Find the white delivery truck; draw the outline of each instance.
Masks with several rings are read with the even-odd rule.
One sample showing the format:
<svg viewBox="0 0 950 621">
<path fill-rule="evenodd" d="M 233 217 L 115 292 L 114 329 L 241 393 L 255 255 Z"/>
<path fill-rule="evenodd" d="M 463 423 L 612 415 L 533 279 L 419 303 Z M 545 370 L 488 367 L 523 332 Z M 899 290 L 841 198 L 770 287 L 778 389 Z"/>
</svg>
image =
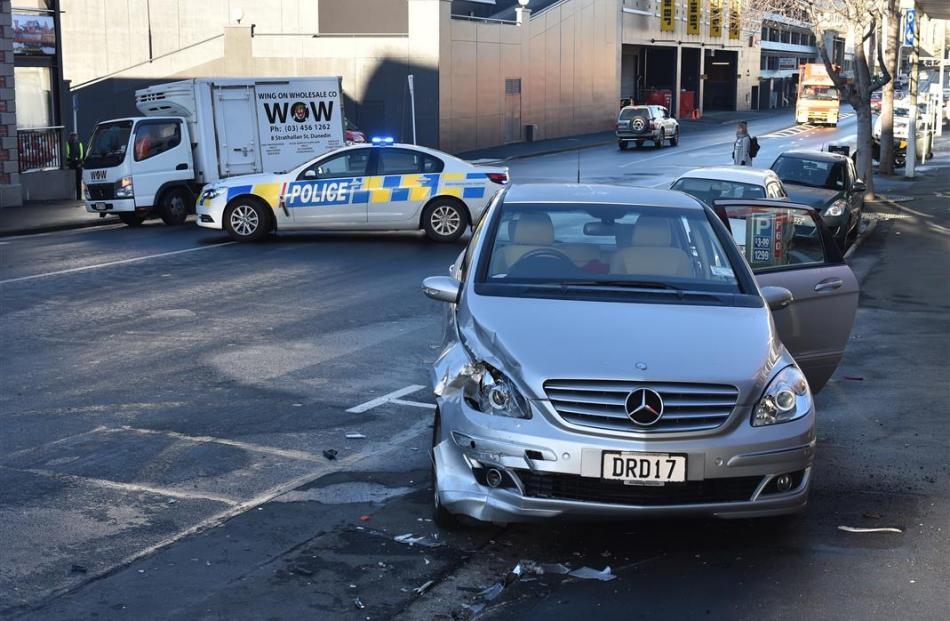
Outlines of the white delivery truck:
<svg viewBox="0 0 950 621">
<path fill-rule="evenodd" d="M 229 176 L 286 171 L 327 151 L 344 146 L 344 117 L 342 105 L 341 77 L 243 79 L 192 79 L 153 86 L 136 92 L 136 107 L 145 117 L 121 118 L 98 123 L 89 142 L 83 165 L 84 200 L 87 211 L 104 215 L 117 214 L 126 225 L 137 226 L 150 217 L 160 216 L 166 224 L 181 224 L 192 211 L 202 186 Z"/>
</svg>

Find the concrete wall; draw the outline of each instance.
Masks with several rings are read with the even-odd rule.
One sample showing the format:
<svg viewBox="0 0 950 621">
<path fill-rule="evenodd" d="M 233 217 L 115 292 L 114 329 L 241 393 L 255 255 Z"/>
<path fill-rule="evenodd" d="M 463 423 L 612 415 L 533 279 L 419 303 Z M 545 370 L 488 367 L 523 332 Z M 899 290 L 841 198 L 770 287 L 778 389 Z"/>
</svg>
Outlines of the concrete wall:
<svg viewBox="0 0 950 621">
<path fill-rule="evenodd" d="M 13 40 L 11 8 L 10 0 L 0 0 L 0 207 L 11 206 L 22 204 L 17 144 L 17 128 L 15 98 Z"/>
<path fill-rule="evenodd" d="M 437 0 L 408 0 L 409 34 L 359 37 L 318 34 L 317 0 L 259 0 L 250 3 L 236 0 L 180 1 L 170 0 L 151 0 L 154 59 L 149 63 L 147 45 L 148 26 L 142 15 L 133 13 L 138 0 L 81 0 L 81 11 L 76 0 L 64 0 L 64 5 L 73 4 L 78 10 L 63 16 L 65 71 L 79 97 L 79 131 L 86 138 L 97 121 L 134 114 L 134 91 L 147 85 L 189 77 L 252 77 L 342 75 L 348 118 L 369 134 L 389 134 L 400 140 L 411 141 L 411 119 L 408 108 L 407 75 L 415 76 L 418 142 L 435 147 L 438 143 L 438 86 L 439 14 L 448 3 Z M 245 13 L 241 25 L 229 24 L 234 9 L 242 7 Z M 169 23 L 180 28 L 173 34 Z M 256 24 L 252 38 L 250 24 Z M 114 34 L 102 35 L 103 29 Z"/>
<path fill-rule="evenodd" d="M 537 124 L 536 140 L 609 129 L 613 124 L 619 98 L 620 81 L 619 4 L 614 0 L 565 0 L 517 24 L 454 19 L 443 13 L 442 32 L 448 34 L 439 47 L 441 148 L 451 151 L 462 151 L 505 143 L 506 110 L 513 102 L 506 102 L 505 79 L 521 79 L 520 125 Z"/>
<path fill-rule="evenodd" d="M 149 41 L 151 37 L 151 58 L 177 52 L 183 48 L 222 34 L 225 26 L 236 23 L 232 19 L 236 11 L 244 12 L 241 25 L 255 24 L 258 33 L 316 33 L 318 29 L 318 0 L 61 0 L 63 41 L 64 77 L 75 86 L 150 60 Z"/>
</svg>

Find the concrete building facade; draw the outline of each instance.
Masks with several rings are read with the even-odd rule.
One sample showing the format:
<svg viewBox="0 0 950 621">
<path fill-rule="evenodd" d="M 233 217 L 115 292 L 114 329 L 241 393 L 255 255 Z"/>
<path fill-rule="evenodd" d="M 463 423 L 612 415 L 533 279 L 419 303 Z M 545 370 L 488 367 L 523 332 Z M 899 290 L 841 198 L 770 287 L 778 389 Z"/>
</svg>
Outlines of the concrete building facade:
<svg viewBox="0 0 950 621">
<path fill-rule="evenodd" d="M 759 54 L 757 33 L 745 33 L 732 18 L 740 3 L 727 0 L 530 0 L 525 7 L 514 0 L 135 0 L 62 0 L 65 70 L 77 102 L 76 124 L 86 137 L 97 121 L 135 113 L 133 91 L 146 85 L 188 77 L 258 77 L 342 75 L 347 119 L 371 135 L 388 134 L 405 141 L 411 138 L 411 109 L 407 77 L 414 77 L 415 117 L 419 143 L 457 152 L 521 140 L 549 138 L 612 128 L 622 98 L 668 104 L 675 114 L 700 114 L 705 109 L 751 109 L 753 87 L 758 85 Z"/>
</svg>

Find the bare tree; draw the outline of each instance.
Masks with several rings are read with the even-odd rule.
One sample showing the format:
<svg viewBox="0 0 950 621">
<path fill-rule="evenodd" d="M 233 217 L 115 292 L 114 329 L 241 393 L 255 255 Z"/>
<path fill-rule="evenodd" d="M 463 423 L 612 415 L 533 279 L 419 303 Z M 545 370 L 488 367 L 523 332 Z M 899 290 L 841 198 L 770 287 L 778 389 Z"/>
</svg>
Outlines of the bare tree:
<svg viewBox="0 0 950 621">
<path fill-rule="evenodd" d="M 858 174 L 866 181 L 869 195 L 873 196 L 873 169 L 871 149 L 871 117 L 870 94 L 892 80 L 883 56 L 882 37 L 876 35 L 886 3 L 893 0 L 740 0 L 744 28 L 753 32 L 758 31 L 764 18 L 774 14 L 797 18 L 808 25 L 815 36 L 817 47 L 829 76 L 842 97 L 854 108 L 857 119 L 857 152 L 856 161 Z M 834 62 L 832 43 L 838 35 L 854 42 L 853 72 L 851 76 L 845 75 L 845 68 Z M 874 69 L 880 61 L 880 76 Z"/>
</svg>

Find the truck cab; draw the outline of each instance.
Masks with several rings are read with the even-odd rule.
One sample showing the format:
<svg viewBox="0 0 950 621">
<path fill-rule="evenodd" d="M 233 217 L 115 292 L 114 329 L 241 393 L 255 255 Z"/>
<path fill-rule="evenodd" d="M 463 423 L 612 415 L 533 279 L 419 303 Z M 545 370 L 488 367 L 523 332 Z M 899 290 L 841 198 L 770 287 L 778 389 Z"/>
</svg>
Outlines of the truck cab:
<svg viewBox="0 0 950 621">
<path fill-rule="evenodd" d="M 809 63 L 800 66 L 798 96 L 796 101 L 795 118 L 797 124 L 816 123 L 837 126 L 840 107 L 840 96 L 823 63 Z"/>
<path fill-rule="evenodd" d="M 116 214 L 127 225 L 136 226 L 151 217 L 159 217 L 167 224 L 182 224 L 194 209 L 196 188 L 191 136 L 188 125 L 181 117 L 139 117 L 110 120 L 98 124 L 90 140 L 83 166 L 83 195 L 87 211 L 103 215 Z"/>
</svg>

